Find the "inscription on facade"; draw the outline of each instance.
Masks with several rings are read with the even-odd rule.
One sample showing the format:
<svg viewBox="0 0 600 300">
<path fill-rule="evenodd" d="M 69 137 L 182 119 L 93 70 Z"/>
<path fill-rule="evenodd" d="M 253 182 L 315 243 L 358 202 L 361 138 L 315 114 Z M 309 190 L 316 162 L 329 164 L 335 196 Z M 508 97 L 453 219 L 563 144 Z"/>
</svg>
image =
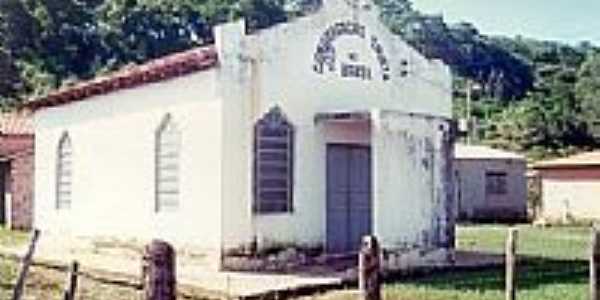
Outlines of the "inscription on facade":
<svg viewBox="0 0 600 300">
<path fill-rule="evenodd" d="M 348 55 L 349 62 L 338 61 L 340 56 L 336 52 L 335 41 L 342 36 L 348 36 L 364 40 L 370 38 L 370 49 L 374 52 L 378 66 L 376 67 L 380 70 L 382 80 L 386 81 L 390 79 L 391 72 L 388 59 L 382 46 L 378 38 L 374 35 L 367 36 L 366 27 L 358 22 L 352 21 L 343 21 L 334 24 L 327 28 L 320 38 L 314 54 L 314 62 L 313 69 L 316 73 L 321 74 L 328 72 L 339 74 L 342 78 L 356 78 L 364 80 L 371 80 L 373 76 L 372 66 L 365 63 L 361 63 L 359 55 L 353 52 Z"/>
<path fill-rule="evenodd" d="M 359 78 L 365 80 L 370 80 L 371 78 L 371 69 L 368 67 L 364 65 L 356 64 L 350 64 L 342 63 L 341 66 L 341 76 L 344 77 L 348 77 Z"/>
</svg>

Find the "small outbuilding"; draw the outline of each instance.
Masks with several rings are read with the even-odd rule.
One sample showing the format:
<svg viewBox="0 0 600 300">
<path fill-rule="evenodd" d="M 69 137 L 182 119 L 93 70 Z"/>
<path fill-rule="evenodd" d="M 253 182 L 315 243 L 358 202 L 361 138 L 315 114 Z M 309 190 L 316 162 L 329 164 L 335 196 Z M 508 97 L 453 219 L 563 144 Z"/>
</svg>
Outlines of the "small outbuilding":
<svg viewBox="0 0 600 300">
<path fill-rule="evenodd" d="M 215 44 L 182 52 L 91 81 L 62 89 L 26 104 L 35 111 L 36 152 L 36 188 L 35 225 L 47 234 L 92 237 L 114 237 L 144 241 L 157 237 L 202 254 L 216 264 L 226 263 L 227 258 L 263 250 L 289 248 L 334 254 L 355 253 L 364 235 L 376 235 L 387 254 L 385 258 L 390 266 L 448 261 L 452 257 L 454 242 L 454 206 L 452 172 L 453 143 L 451 70 L 440 61 L 426 59 L 380 22 L 377 7 L 369 1 L 325 0 L 318 10 L 293 22 L 248 34 L 244 22 L 228 23 L 215 29 Z"/>
<path fill-rule="evenodd" d="M 533 167 L 538 173 L 539 179 L 541 183 L 541 192 L 542 196 L 541 207 L 541 216 L 545 219 L 551 221 L 567 221 L 591 219 L 600 219 L 600 203 L 598 200 L 600 193 L 600 151 L 592 151 L 578 154 L 564 158 L 538 162 Z"/>
<path fill-rule="evenodd" d="M 514 222 L 526 220 L 527 216 L 527 181 L 526 177 L 527 163 L 524 156 L 514 153 L 492 148 L 487 146 L 457 144 L 455 150 L 455 168 L 456 190 L 457 220 L 469 222 Z"/>
<path fill-rule="evenodd" d="M 33 128 L 30 115 L 11 113 L 0 114 L 0 226 L 12 229 L 19 229 L 23 230 L 30 229 L 32 224 L 33 209 L 34 143 Z"/>
</svg>

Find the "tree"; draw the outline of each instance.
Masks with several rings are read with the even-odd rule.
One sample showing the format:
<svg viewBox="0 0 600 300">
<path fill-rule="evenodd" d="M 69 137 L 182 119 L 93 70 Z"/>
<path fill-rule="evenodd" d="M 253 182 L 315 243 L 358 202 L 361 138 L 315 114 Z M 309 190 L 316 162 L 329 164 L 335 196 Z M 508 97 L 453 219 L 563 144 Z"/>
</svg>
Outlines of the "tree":
<svg viewBox="0 0 600 300">
<path fill-rule="evenodd" d="M 212 29 L 215 25 L 245 17 L 250 33 L 313 11 L 321 4 L 322 0 L 32 0 L 1 0 L 0 5 L 0 104 L 14 103 L 26 98 L 45 94 L 52 89 L 117 69 L 128 64 L 137 64 L 175 52 L 214 42 Z M 473 115 L 484 122 L 483 136 L 485 140 L 512 149 L 526 151 L 543 148 L 552 151 L 570 146 L 582 147 L 594 144 L 589 135 L 590 127 L 600 139 L 600 58 L 594 54 L 599 52 L 590 42 L 575 47 L 555 42 L 533 40 L 521 37 L 512 38 L 488 36 L 479 32 L 474 25 L 464 22 L 449 25 L 442 16 L 424 14 L 414 9 L 410 0 L 374 0 L 381 10 L 381 18 L 388 27 L 427 57 L 440 59 L 450 66 L 455 76 L 455 113 L 461 117 L 465 114 L 460 93 L 467 79 L 478 82 L 483 88 L 480 94 L 481 100 L 473 103 Z"/>
<path fill-rule="evenodd" d="M 522 98 L 532 88 L 534 80 L 532 66 L 525 60 L 498 44 L 495 39 L 483 35 L 471 24 L 464 22 L 448 25 L 441 15 L 427 15 L 414 10 L 409 0 L 376 0 L 381 9 L 381 17 L 384 23 L 395 33 L 399 34 L 410 44 L 427 57 L 440 59 L 450 66 L 457 75 L 475 80 L 485 85 L 493 80 L 489 93 L 495 95 L 497 99 L 502 99 L 508 101 Z"/>
<path fill-rule="evenodd" d="M 6 52 L 12 56 L 18 56 L 30 54 L 39 49 L 36 43 L 39 39 L 40 35 L 40 27 L 31 10 L 20 0 L 4 0 L 0 2 L 0 43 Z"/>
<path fill-rule="evenodd" d="M 18 93 L 18 91 L 22 89 L 23 84 L 24 84 L 22 79 L 11 55 L 4 49 L 0 48 L 0 106 L 13 102 Z"/>
<path fill-rule="evenodd" d="M 301 15 L 304 9 L 314 9 L 315 0 L 118 0 L 111 1 L 102 0 L 2 0 L 0 6 L 0 99 L 22 99 L 46 93 L 50 90 L 75 81 L 89 79 L 97 75 L 132 63 L 137 64 L 175 52 L 213 42 L 212 27 L 217 24 L 242 17 L 246 18 L 249 30 L 256 30 L 287 21 L 289 15 Z"/>
<path fill-rule="evenodd" d="M 581 116 L 593 135 L 596 139 L 600 138 L 600 54 L 594 54 L 588 56 L 577 73 L 576 94 L 581 106 Z"/>
</svg>

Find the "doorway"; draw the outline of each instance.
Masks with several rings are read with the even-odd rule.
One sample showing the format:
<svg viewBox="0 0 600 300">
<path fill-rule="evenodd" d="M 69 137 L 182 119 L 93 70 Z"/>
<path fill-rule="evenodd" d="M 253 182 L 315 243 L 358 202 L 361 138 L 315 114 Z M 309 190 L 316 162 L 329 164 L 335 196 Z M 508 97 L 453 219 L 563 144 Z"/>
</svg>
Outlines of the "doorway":
<svg viewBox="0 0 600 300">
<path fill-rule="evenodd" d="M 371 175 L 371 148 L 367 146 L 350 144 L 327 144 L 327 154 L 326 179 L 327 183 L 326 228 L 326 248 L 329 253 L 343 253 L 358 251 L 363 236 L 371 234 L 372 230 L 372 198 Z"/>
<path fill-rule="evenodd" d="M 7 162 L 0 162 L 0 226 L 4 226 L 7 225 L 7 215 L 6 206 L 7 208 L 6 201 L 7 201 L 6 197 L 7 189 L 9 182 L 8 183 L 9 178 L 10 164 Z"/>
</svg>

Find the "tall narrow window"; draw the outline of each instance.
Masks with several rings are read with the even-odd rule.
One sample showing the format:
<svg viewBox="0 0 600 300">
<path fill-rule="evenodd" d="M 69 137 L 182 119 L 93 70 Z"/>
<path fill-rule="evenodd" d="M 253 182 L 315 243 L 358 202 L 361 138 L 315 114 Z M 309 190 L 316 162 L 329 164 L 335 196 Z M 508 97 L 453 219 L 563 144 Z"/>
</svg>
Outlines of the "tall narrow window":
<svg viewBox="0 0 600 300">
<path fill-rule="evenodd" d="M 179 165 L 180 153 L 181 135 L 177 126 L 172 119 L 171 115 L 167 115 L 162 122 L 156 133 L 156 150 L 155 154 L 156 164 L 156 211 L 165 211 L 176 210 L 179 206 Z"/>
<path fill-rule="evenodd" d="M 71 140 L 68 133 L 64 133 L 59 141 L 58 148 L 57 173 L 56 196 L 56 208 L 60 210 L 63 209 L 70 209 L 72 200 L 73 158 L 73 154 Z"/>
<path fill-rule="evenodd" d="M 287 120 L 279 107 L 274 107 L 257 122 L 254 129 L 255 138 L 254 159 L 254 211 L 259 214 L 292 212 L 293 207 L 293 142 L 294 132 L 293 127 Z"/>
</svg>

